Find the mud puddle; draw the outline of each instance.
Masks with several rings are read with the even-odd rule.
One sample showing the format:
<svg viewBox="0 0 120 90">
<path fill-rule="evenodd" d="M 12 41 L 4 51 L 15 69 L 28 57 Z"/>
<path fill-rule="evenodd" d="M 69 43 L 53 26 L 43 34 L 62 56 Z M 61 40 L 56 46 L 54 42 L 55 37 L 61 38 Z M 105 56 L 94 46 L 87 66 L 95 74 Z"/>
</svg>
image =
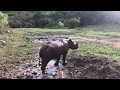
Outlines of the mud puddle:
<svg viewBox="0 0 120 90">
<path fill-rule="evenodd" d="M 55 41 L 51 39 L 52 40 L 46 39 L 43 38 L 43 39 L 38 38 L 40 39 L 35 39 L 31 40 L 33 44 L 34 43 L 38 43 L 42 44 L 47 43 L 51 41 Z"/>
<path fill-rule="evenodd" d="M 43 44 L 48 43 L 52 41 L 61 40 L 59 39 L 64 39 L 66 38 L 61 38 L 57 39 L 59 38 L 56 39 L 52 38 L 54 39 L 44 38 L 35 38 L 37 39 L 32 39 L 31 42 L 34 43 Z"/>
<path fill-rule="evenodd" d="M 33 75 L 33 79 L 54 79 L 57 75 L 57 73 L 65 68 L 64 65 L 63 67 L 61 63 L 58 63 L 60 64 L 56 67 L 54 66 L 55 60 L 52 60 L 47 64 L 45 72 L 46 70 L 46 73 L 44 74 L 42 74 L 41 67 L 39 67 L 39 68 L 35 70 L 36 69 L 32 69 L 34 70 L 34 73 L 32 73 Z M 61 78 L 62 78 L 62 77 L 61 76 Z"/>
<path fill-rule="evenodd" d="M 61 61 L 57 67 L 54 66 L 55 60 L 52 60 L 47 64 L 45 72 L 46 71 L 45 75 L 44 73 L 43 75 L 41 69 L 41 66 L 36 65 L 39 63 L 37 61 L 35 65 L 34 63 L 33 66 L 32 65 L 31 67 L 29 62 L 29 66 L 28 64 L 29 67 L 24 68 L 23 66 L 19 67 L 18 71 L 19 69 L 19 72 L 17 76 L 16 74 L 16 78 L 23 79 L 54 79 L 57 75 L 57 78 L 65 78 L 63 77 L 58 77 L 57 74 L 58 72 L 62 72 L 62 70 L 66 67 L 62 66 Z"/>
<path fill-rule="evenodd" d="M 38 61 L 39 55 L 38 55 L 40 47 L 38 47 L 38 48 L 34 54 L 31 56 L 35 56 L 32 58 L 30 58 L 32 59 L 25 62 L 23 62 L 25 63 L 17 67 L 18 69 L 17 73 L 18 72 L 14 78 L 25 79 L 46 79 L 61 78 L 65 78 L 64 72 L 62 71 L 66 68 L 62 65 L 62 60 L 60 60 L 59 64 L 56 68 L 54 65 L 54 62 L 55 64 L 56 60 L 50 60 L 50 61 L 47 65 L 45 70 L 46 72 L 47 73 L 43 74 L 42 75 L 41 66 L 38 66 Z M 48 43 L 48 42 L 56 40 L 60 40 L 58 39 L 51 39 L 43 38 L 40 38 L 31 40 L 33 42 L 31 43 L 36 43 L 41 45 L 42 44 Z"/>
</svg>

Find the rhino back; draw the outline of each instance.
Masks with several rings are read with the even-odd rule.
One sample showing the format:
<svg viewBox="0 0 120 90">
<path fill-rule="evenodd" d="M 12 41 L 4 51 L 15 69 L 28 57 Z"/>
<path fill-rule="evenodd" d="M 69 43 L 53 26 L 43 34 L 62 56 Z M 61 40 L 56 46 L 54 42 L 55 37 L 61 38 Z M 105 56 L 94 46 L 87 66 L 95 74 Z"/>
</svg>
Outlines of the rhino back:
<svg viewBox="0 0 120 90">
<path fill-rule="evenodd" d="M 55 41 L 51 42 L 48 44 L 43 45 L 40 51 L 40 56 L 43 57 L 48 57 L 52 59 L 55 59 L 59 57 L 65 53 L 67 53 L 68 49 L 68 44 L 66 43 L 64 43 L 60 41 Z"/>
</svg>

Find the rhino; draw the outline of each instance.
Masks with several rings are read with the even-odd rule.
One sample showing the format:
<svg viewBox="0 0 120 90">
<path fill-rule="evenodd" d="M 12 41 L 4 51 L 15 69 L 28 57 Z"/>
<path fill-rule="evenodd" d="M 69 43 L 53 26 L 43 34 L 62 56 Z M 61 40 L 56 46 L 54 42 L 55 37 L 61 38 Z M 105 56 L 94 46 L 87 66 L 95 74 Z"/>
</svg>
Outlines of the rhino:
<svg viewBox="0 0 120 90">
<path fill-rule="evenodd" d="M 45 44 L 43 44 L 39 51 L 39 67 L 42 63 L 41 69 L 43 74 L 45 74 L 45 68 L 50 60 L 52 59 L 56 59 L 57 60 L 54 65 L 57 66 L 58 66 L 59 62 L 61 56 L 64 56 L 62 58 L 63 62 L 62 65 L 64 66 L 68 64 L 65 62 L 66 56 L 68 52 L 69 49 L 77 49 L 78 47 L 78 43 L 73 42 L 71 39 L 66 39 L 68 40 L 62 39 L 58 39 L 60 40 L 55 40 L 48 42 Z M 42 62 L 40 65 L 40 58 L 42 59 L 41 62 Z"/>
</svg>

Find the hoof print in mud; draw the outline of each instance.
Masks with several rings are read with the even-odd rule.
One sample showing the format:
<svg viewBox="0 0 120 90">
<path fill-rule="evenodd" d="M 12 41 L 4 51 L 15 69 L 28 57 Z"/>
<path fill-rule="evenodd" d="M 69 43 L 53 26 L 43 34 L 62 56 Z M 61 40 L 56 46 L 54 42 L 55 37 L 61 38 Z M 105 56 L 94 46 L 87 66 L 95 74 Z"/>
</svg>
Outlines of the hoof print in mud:
<svg viewBox="0 0 120 90">
<path fill-rule="evenodd" d="M 36 75 L 37 75 L 37 72 L 34 72 L 31 74 Z"/>
</svg>

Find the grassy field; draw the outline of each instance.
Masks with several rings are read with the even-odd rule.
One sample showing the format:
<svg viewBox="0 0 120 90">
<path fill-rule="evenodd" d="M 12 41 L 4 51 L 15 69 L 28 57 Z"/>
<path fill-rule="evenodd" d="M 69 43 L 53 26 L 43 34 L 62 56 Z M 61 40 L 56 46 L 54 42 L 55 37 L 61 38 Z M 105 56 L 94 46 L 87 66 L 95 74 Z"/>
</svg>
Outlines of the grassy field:
<svg viewBox="0 0 120 90">
<path fill-rule="evenodd" d="M 51 34 L 62 35 L 73 35 L 77 37 L 78 36 L 82 36 L 86 37 L 91 38 L 91 37 L 105 39 L 105 38 L 114 39 L 112 38 L 119 39 L 120 37 L 120 26 L 87 26 L 89 27 L 85 27 L 74 29 L 49 29 L 31 28 L 18 28 L 12 29 L 13 33 L 11 34 L 6 34 L 0 35 L 0 40 L 5 40 L 7 43 L 7 45 L 2 48 L 0 48 L 0 62 L 2 62 L 7 61 L 7 60 L 16 62 L 17 61 L 27 60 L 32 53 L 38 46 L 37 44 L 29 43 L 30 39 L 34 38 L 38 38 L 43 37 L 39 34 L 43 34 L 43 33 L 47 35 Z M 120 48 L 116 48 L 109 46 L 101 44 L 89 43 L 80 43 L 79 48 L 75 51 L 70 50 L 69 55 L 75 54 L 74 55 L 75 58 L 79 58 L 80 55 L 84 56 L 89 55 L 101 57 L 105 57 L 110 58 L 117 60 L 120 60 Z M 45 37 L 47 37 L 46 35 Z"/>
<path fill-rule="evenodd" d="M 47 29 L 33 28 L 35 29 L 31 28 L 27 29 L 29 28 L 23 28 L 20 30 L 26 31 L 24 32 L 39 33 L 39 32 L 43 33 L 58 34 L 74 35 L 79 36 L 84 36 L 93 37 L 108 38 L 120 38 L 120 26 L 104 26 L 100 25 L 102 26 L 98 25 L 100 26 L 92 26 L 84 27 L 73 29 Z M 18 30 L 19 30 L 19 28 L 15 29 Z"/>
<path fill-rule="evenodd" d="M 104 59 L 104 57 L 116 60 L 120 60 L 120 49 L 118 49 L 107 46 L 96 44 L 92 44 L 88 43 L 90 44 L 83 43 L 82 44 L 81 43 L 79 47 L 76 51 L 70 50 L 72 51 L 68 54 L 75 58 L 79 58 L 81 56 L 90 56 L 103 57 Z"/>
<path fill-rule="evenodd" d="M 7 45 L 2 48 L 0 48 L 0 58 L 1 56 L 0 60 L 1 62 L 3 61 L 7 61 L 7 60 L 15 62 L 18 61 L 24 60 L 31 54 L 33 50 L 36 46 L 34 44 L 30 43 L 29 42 L 29 37 L 28 39 L 29 35 L 28 35 L 24 32 L 20 31 L 22 30 L 16 31 L 18 30 L 13 30 L 14 33 L 10 34 L 6 34 L 0 35 L 0 39 L 5 40 L 7 43 Z"/>
</svg>

